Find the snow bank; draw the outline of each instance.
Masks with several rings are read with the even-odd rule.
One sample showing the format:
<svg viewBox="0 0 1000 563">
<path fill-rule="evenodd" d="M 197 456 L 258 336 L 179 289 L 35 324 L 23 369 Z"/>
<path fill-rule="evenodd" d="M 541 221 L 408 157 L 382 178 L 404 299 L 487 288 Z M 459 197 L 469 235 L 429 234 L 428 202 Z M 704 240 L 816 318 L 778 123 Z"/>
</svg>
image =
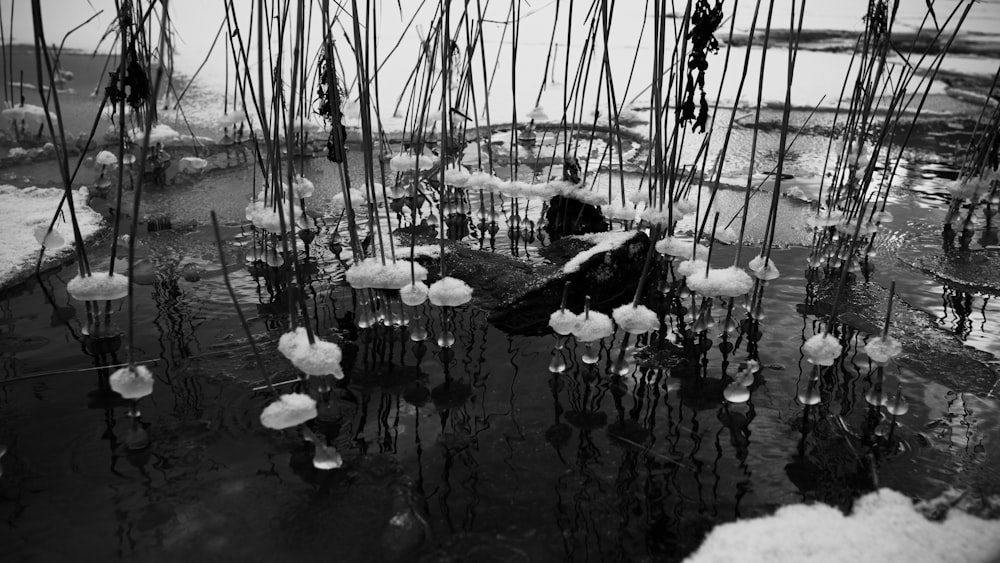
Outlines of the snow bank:
<svg viewBox="0 0 1000 563">
<path fill-rule="evenodd" d="M 0 247 L 0 287 L 5 287 L 29 275 L 33 270 L 41 246 L 35 236 L 35 230 L 40 226 L 46 230 L 65 191 L 55 188 L 18 188 L 8 185 L 0 185 L 0 237 L 4 242 Z M 102 217 L 85 204 L 88 196 L 86 188 L 81 188 L 73 193 L 77 217 L 84 240 L 88 240 L 98 232 L 102 225 Z M 65 241 L 74 241 L 67 208 L 63 205 L 65 220 L 56 221 L 55 229 Z M 72 256 L 72 244 L 56 248 L 46 248 L 47 259 L 64 259 Z"/>
<path fill-rule="evenodd" d="M 347 272 L 346 277 L 347 282 L 355 289 L 400 289 L 409 284 L 414 280 L 419 281 L 427 280 L 427 270 L 421 264 L 413 264 L 409 261 L 400 259 L 396 261 L 387 260 L 384 265 L 379 258 L 368 258 L 354 264 Z"/>
<path fill-rule="evenodd" d="M 734 522 L 718 526 L 711 532 L 698 550 L 685 561 L 689 563 L 721 563 L 794 562 L 798 563 L 871 561 L 916 563 L 950 561 L 972 563 L 997 561 L 1000 556 L 1000 521 L 983 520 L 959 511 L 952 511 L 945 520 L 938 522 L 928 520 L 918 512 L 907 497 L 889 489 L 882 489 L 857 499 L 850 517 L 825 504 L 785 506 L 771 516 Z"/>
</svg>

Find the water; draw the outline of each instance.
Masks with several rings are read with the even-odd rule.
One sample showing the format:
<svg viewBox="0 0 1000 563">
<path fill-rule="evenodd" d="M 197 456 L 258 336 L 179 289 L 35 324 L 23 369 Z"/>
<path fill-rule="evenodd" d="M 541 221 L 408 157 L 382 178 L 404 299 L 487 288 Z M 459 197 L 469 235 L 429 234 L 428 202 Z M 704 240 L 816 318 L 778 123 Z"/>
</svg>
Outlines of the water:
<svg viewBox="0 0 1000 563">
<path fill-rule="evenodd" d="M 762 363 L 745 404 L 723 401 L 722 307 L 716 304 L 707 368 L 679 366 L 670 374 L 630 364 L 627 374 L 616 376 L 623 334 L 590 348 L 570 342 L 557 351 L 555 336 L 509 335 L 489 324 L 484 311 L 463 306 L 448 320 L 435 307 L 421 306 L 407 328 L 358 328 L 367 296 L 343 286 L 343 269 L 324 243 L 338 221 L 327 189 L 315 201 L 324 231 L 309 250 L 315 272 L 309 311 L 321 333 L 342 338 L 350 384 L 333 390 L 314 429 L 334 444 L 345 460 L 344 468 L 322 472 L 312 467 L 313 446 L 294 433 L 261 429 L 258 418 L 269 397 L 226 292 L 207 223 L 207 209 L 219 212 L 235 289 L 258 344 L 265 350 L 264 367 L 279 383 L 294 380 L 295 370 L 273 351 L 286 326 L 289 295 L 243 265 L 252 241 L 242 223 L 254 175 L 240 160 L 217 153 L 206 176 L 148 190 L 141 215 L 170 214 L 176 228 L 142 237 L 140 255 L 156 273 L 137 294 L 134 349 L 137 360 L 155 360 L 156 391 L 139 403 L 140 420 L 106 386 L 107 369 L 89 369 L 125 361 L 121 350 L 97 354 L 82 335 L 88 311 L 64 292 L 72 266 L 0 295 L 0 443 L 8 451 L 0 460 L 0 547 L 14 560 L 93 559 L 406 560 L 418 547 L 428 560 L 681 560 L 714 525 L 807 499 L 844 506 L 873 485 L 865 436 L 888 433 L 890 421 L 871 417 L 865 397 L 881 375 L 857 350 L 865 335 L 846 328 L 852 352 L 830 372 L 815 373 L 799 348 L 818 326 L 817 316 L 799 312 L 816 284 L 803 273 L 808 253 L 792 220 L 784 244 L 771 255 L 784 275 L 769 283 L 759 347 Z M 885 286 L 896 280 L 898 294 L 912 309 L 896 307 L 912 330 L 904 359 L 884 370 L 883 390 L 891 397 L 900 382 L 910 409 L 898 417 L 892 448 L 878 451 L 877 482 L 915 497 L 930 498 L 953 486 L 983 497 L 1000 493 L 1000 411 L 996 359 L 1000 352 L 997 298 L 912 267 L 939 250 L 949 162 L 964 148 L 963 120 L 931 119 L 904 156 L 888 205 L 896 219 L 881 236 L 871 284 L 855 284 L 853 326 L 881 316 Z M 787 169 L 805 194 L 819 183 L 831 117 L 827 111 L 812 118 Z M 748 127 L 738 129 L 723 177 L 740 179 L 749 170 Z M 512 243 L 503 227 L 489 247 L 539 264 L 540 241 Z M 45 163 L 7 170 L 5 181 L 52 183 L 56 174 Z M 305 176 L 327 187 L 339 185 L 332 165 L 317 158 L 306 163 Z M 803 69 L 845 64 L 844 55 L 803 52 Z M 764 113 L 762 154 L 777 147 L 776 113 Z M 207 86 L 195 108 L 207 117 L 219 105 Z M 732 377 L 748 346 L 745 336 L 726 359 Z M 814 82 L 801 105 L 817 103 L 826 86 Z M 107 244 L 100 242 L 91 259 L 108 268 Z M 800 201 L 781 200 L 790 217 L 808 210 Z M 435 343 L 446 329 L 458 339 L 447 351 Z M 935 99 L 949 112 L 968 108 L 944 96 Z M 124 329 L 127 312 L 116 302 L 112 321 Z M 822 402 L 806 410 L 797 397 L 817 394 Z M 554 354 L 567 364 L 560 376 L 549 371 Z M 537 220 L 540 207 L 534 202 L 519 214 Z M 428 333 L 422 343 L 411 340 L 418 322 Z M 714 260 L 732 260 L 733 248 L 722 248 Z M 597 354 L 597 364 L 584 364 L 583 354 Z M 792 125 L 804 123 L 807 112 L 796 112 Z M 641 149 L 629 164 L 643 163 Z"/>
<path fill-rule="evenodd" d="M 462 306 L 448 323 L 458 340 L 449 351 L 434 344 L 443 330 L 441 311 L 425 305 L 419 312 L 429 334 L 423 343 L 412 342 L 406 328 L 356 328 L 360 299 L 340 282 L 339 268 L 319 237 L 310 252 L 320 265 L 310 304 L 320 332 L 335 330 L 345 337 L 345 366 L 353 382 L 323 406 L 317 431 L 329 437 L 345 459 L 345 468 L 326 472 L 311 468 L 311 447 L 290 433 L 265 432 L 256 421 L 267 400 L 258 373 L 225 291 L 202 210 L 215 207 L 223 218 L 230 263 L 240 264 L 249 238 L 240 226 L 246 200 L 229 194 L 244 193 L 251 176 L 243 166 L 219 169 L 199 181 L 150 190 L 149 209 L 191 219 L 191 226 L 146 236 L 140 254 L 158 267 L 154 283 L 139 287 L 135 323 L 137 360 L 157 360 L 155 393 L 139 403 L 149 447 L 129 449 L 137 437 L 129 406 L 106 390 L 107 370 L 75 371 L 124 361 L 121 352 L 94 358 L 80 341 L 86 308 L 65 296 L 72 267 L 6 294 L 2 304 L 2 367 L 0 442 L 7 447 L 2 481 L 3 544 L 19 559 L 50 558 L 81 553 L 108 559 L 137 556 L 167 560 L 207 556 L 313 560 L 336 552 L 345 560 L 368 560 L 373 549 L 390 558 L 396 545 L 432 546 L 433 555 L 522 559 L 676 559 L 689 552 L 715 523 L 768 512 L 777 506 L 813 498 L 845 506 L 871 483 L 860 436 L 874 428 L 864 397 L 875 374 L 865 359 L 849 359 L 815 384 L 824 403 L 812 408 L 804 434 L 796 396 L 806 390 L 813 372 L 798 350 L 817 322 L 795 310 L 804 301 L 806 249 L 793 246 L 773 253 L 783 277 L 768 283 L 759 371 L 748 404 L 725 404 L 722 391 L 718 329 L 708 331 L 714 346 L 703 382 L 633 366 L 623 378 L 608 374 L 622 347 L 622 334 L 595 347 L 597 365 L 583 364 L 584 346 L 571 342 L 560 352 L 568 367 L 557 377 L 549 372 L 555 337 L 511 336 L 491 326 L 482 311 Z M 924 499 L 953 486 L 995 493 L 1000 489 L 995 443 L 1000 434 L 995 383 L 939 374 L 967 366 L 967 356 L 951 355 L 952 366 L 905 361 L 886 369 L 884 389 L 891 394 L 900 380 L 911 409 L 898 418 L 897 451 L 881 452 L 878 483 Z M 941 180 L 919 178 L 922 162 L 909 163 L 910 180 L 894 190 L 889 207 L 896 217 L 873 281 L 896 280 L 899 295 L 918 309 L 913 313 L 972 347 L 997 354 L 996 299 L 962 291 L 906 266 L 907 257 L 940 249 Z M 272 352 L 283 327 L 288 298 L 239 266 L 232 272 L 237 293 L 276 381 L 293 380 L 295 371 Z M 421 514 L 410 535 L 393 536 L 388 513 Z M 329 165 L 314 159 L 306 175 L 320 181 Z M 201 267 L 196 282 L 182 275 L 188 262 Z M 729 355 L 731 375 L 746 343 Z M 116 303 L 113 322 L 125 325 L 125 311 Z M 502 228 L 495 247 L 510 253 Z M 95 249 L 97 263 L 106 268 L 106 250 Z M 14 379 L 51 371 L 67 372 L 19 381 Z M 722 248 L 717 259 L 730 260 L 734 249 Z M 720 327 L 724 308 L 713 310 Z"/>
</svg>

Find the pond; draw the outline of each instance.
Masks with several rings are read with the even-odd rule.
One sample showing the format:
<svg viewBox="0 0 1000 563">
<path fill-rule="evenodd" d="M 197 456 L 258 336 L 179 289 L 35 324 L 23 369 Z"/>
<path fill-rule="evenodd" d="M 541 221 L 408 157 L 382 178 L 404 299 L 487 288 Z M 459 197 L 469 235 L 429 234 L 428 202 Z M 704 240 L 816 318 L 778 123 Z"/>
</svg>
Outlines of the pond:
<svg viewBox="0 0 1000 563">
<path fill-rule="evenodd" d="M 307 300 L 317 331 L 344 339 L 346 383 L 332 389 L 315 426 L 343 455 L 344 467 L 326 472 L 312 466 L 312 446 L 295 433 L 262 429 L 257 418 L 269 399 L 224 285 L 205 209 L 220 213 L 233 283 L 269 372 L 280 382 L 295 380 L 295 370 L 272 351 L 287 325 L 288 294 L 262 270 L 245 266 L 252 235 L 242 215 L 252 171 L 235 157 L 217 154 L 205 176 L 150 188 L 143 214 L 173 216 L 173 228 L 144 235 L 139 256 L 149 267 L 137 294 L 135 349 L 138 360 L 155 362 L 156 389 L 133 419 L 129 404 L 108 389 L 106 366 L 125 361 L 113 344 L 102 349 L 86 337 L 88 309 L 65 293 L 72 265 L 4 293 L 2 303 L 0 441 L 7 448 L 0 485 L 4 551 L 18 560 L 45 560 L 85 553 L 97 558 L 303 560 L 404 559 L 417 552 L 430 560 L 680 560 L 719 522 L 768 513 L 778 506 L 811 499 L 842 506 L 878 484 L 924 499 L 955 487 L 982 498 L 1000 493 L 1000 409 L 997 404 L 997 299 L 918 268 L 921 257 L 940 254 L 945 181 L 927 172 L 950 158 L 939 150 L 931 161 L 918 145 L 909 154 L 887 207 L 896 218 L 880 241 L 873 274 L 850 287 L 858 319 L 871 307 L 881 316 L 889 282 L 895 280 L 905 357 L 885 370 L 887 390 L 901 383 L 910 410 L 899 418 L 892 445 L 872 450 L 865 442 L 876 424 L 865 401 L 875 368 L 863 354 L 850 354 L 821 380 L 822 403 L 807 416 L 797 399 L 812 373 L 799 348 L 816 328 L 815 301 L 822 302 L 823 282 L 806 273 L 809 248 L 790 244 L 772 254 L 783 276 L 767 284 L 766 313 L 755 342 L 763 364 L 746 405 L 723 401 L 721 370 L 734 371 L 752 338 L 742 334 L 724 359 L 718 330 L 709 330 L 706 366 L 668 371 L 633 365 L 621 376 L 611 369 L 624 343 L 620 333 L 602 343 L 597 365 L 582 362 L 583 346 L 570 341 L 555 351 L 556 337 L 508 334 L 492 325 L 485 310 L 465 305 L 445 319 L 439 309 L 423 304 L 402 327 L 402 305 L 386 323 L 362 329 L 366 296 L 343 283 L 343 267 L 325 243 L 335 228 L 348 237 L 335 213 L 326 213 L 305 262 L 315 268 Z M 335 172 L 326 159 L 312 159 L 305 174 L 321 183 Z M 865 340 L 863 319 L 844 327 L 852 347 Z M 450 350 L 436 344 L 445 321 L 458 339 Z M 107 244 L 94 244 L 91 262 L 107 268 Z M 566 360 L 566 371 L 556 376 L 548 368 L 554 352 Z M 512 246 L 501 228 L 494 251 L 510 255 Z M 111 317 L 120 328 L 126 323 L 124 307 L 115 303 Z M 410 339 L 417 322 L 430 334 L 422 343 Z M 16 173 L 45 176 L 44 165 L 32 164 Z M 925 123 L 942 134 L 950 132 L 945 119 Z M 524 260 L 540 262 L 537 239 Z M 719 260 L 732 260 L 734 247 L 720 247 Z M 818 177 L 804 160 L 801 179 Z"/>
</svg>

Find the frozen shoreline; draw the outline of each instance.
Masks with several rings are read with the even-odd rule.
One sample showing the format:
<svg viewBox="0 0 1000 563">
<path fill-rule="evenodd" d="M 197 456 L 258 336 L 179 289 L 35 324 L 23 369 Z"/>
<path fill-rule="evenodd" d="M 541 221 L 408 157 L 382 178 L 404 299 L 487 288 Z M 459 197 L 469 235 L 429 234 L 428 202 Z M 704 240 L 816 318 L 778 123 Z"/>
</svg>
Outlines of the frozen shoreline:
<svg viewBox="0 0 1000 563">
<path fill-rule="evenodd" d="M 6 290 L 33 275 L 38 254 L 41 246 L 34 234 L 36 227 L 47 228 L 64 194 L 63 189 L 34 187 L 20 188 L 9 185 L 0 185 L 0 236 L 5 241 L 0 247 L 0 290 Z M 100 232 L 104 224 L 102 217 L 87 204 L 89 194 L 85 186 L 74 191 L 74 203 L 83 241 L 89 241 Z M 64 214 L 67 218 L 57 220 L 55 229 L 66 243 L 59 248 L 46 250 L 42 269 L 73 258 L 73 234 L 67 211 L 64 206 Z"/>
</svg>

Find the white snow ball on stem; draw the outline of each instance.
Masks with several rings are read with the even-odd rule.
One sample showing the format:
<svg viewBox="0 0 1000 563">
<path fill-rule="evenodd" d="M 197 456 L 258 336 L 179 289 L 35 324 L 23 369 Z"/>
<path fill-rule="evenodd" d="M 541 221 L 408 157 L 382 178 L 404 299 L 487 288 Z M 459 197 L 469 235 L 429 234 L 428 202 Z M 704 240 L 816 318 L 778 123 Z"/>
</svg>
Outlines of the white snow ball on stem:
<svg viewBox="0 0 1000 563">
<path fill-rule="evenodd" d="M 629 334 L 639 335 L 658 330 L 660 326 L 660 322 L 656 313 L 647 307 L 642 305 L 634 306 L 631 304 L 625 304 L 613 310 L 612 315 L 617 325 Z"/>
<path fill-rule="evenodd" d="M 418 306 L 424 303 L 427 299 L 429 290 L 428 286 L 421 281 L 417 281 L 414 283 L 409 283 L 400 289 L 400 297 L 403 303 L 410 306 Z"/>
<path fill-rule="evenodd" d="M 315 418 L 317 414 L 316 401 L 307 394 L 299 393 L 282 394 L 278 399 L 267 406 L 262 412 L 260 418 L 262 425 L 270 429 L 281 430 L 293 427 Z"/>
<path fill-rule="evenodd" d="M 308 339 L 308 334 L 304 327 L 299 327 L 294 331 L 283 334 L 279 340 L 279 351 L 291 361 L 293 365 L 307 375 L 313 376 L 332 375 L 338 379 L 342 379 L 344 375 L 340 364 L 342 360 L 342 353 L 340 348 L 337 344 L 322 340 L 314 336 L 314 342 L 310 343 Z"/>
<path fill-rule="evenodd" d="M 750 261 L 748 266 L 757 278 L 766 281 L 777 279 L 780 275 L 780 273 L 774 262 L 770 258 L 766 258 L 762 255 L 759 255 Z"/>
<path fill-rule="evenodd" d="M 817 333 L 808 339 L 802 346 L 802 351 L 807 360 L 811 363 L 822 366 L 831 366 L 842 353 L 842 346 L 837 338 L 829 334 Z"/>
<path fill-rule="evenodd" d="M 559 309 L 551 314 L 549 320 L 549 325 L 557 334 L 565 336 L 573 333 L 576 327 L 582 318 L 582 315 L 578 315 L 567 309 Z"/>
<path fill-rule="evenodd" d="M 865 351 L 874 362 L 879 365 L 883 365 L 902 354 L 902 346 L 900 342 L 892 336 L 886 335 L 885 337 L 877 336 L 869 340 L 864 346 Z"/>
<path fill-rule="evenodd" d="M 600 340 L 612 334 L 614 329 L 611 318 L 604 314 L 590 309 L 589 313 L 579 316 L 579 321 L 572 332 L 578 341 L 586 343 Z"/>
<path fill-rule="evenodd" d="M 444 277 L 430 286 L 428 294 L 432 304 L 438 306 L 448 306 L 455 307 L 460 306 L 470 301 L 473 293 L 473 289 L 463 281 L 459 279 L 451 277 Z"/>
<path fill-rule="evenodd" d="M 117 370 L 110 376 L 109 381 L 111 389 L 126 399 L 138 399 L 151 394 L 153 389 L 153 376 L 149 369 L 143 365 L 130 365 Z"/>
<path fill-rule="evenodd" d="M 106 272 L 97 272 L 85 277 L 75 276 L 67 285 L 67 291 L 71 297 L 79 301 L 97 301 L 116 300 L 128 295 L 128 277 L 120 274 L 110 274 Z"/>
</svg>

